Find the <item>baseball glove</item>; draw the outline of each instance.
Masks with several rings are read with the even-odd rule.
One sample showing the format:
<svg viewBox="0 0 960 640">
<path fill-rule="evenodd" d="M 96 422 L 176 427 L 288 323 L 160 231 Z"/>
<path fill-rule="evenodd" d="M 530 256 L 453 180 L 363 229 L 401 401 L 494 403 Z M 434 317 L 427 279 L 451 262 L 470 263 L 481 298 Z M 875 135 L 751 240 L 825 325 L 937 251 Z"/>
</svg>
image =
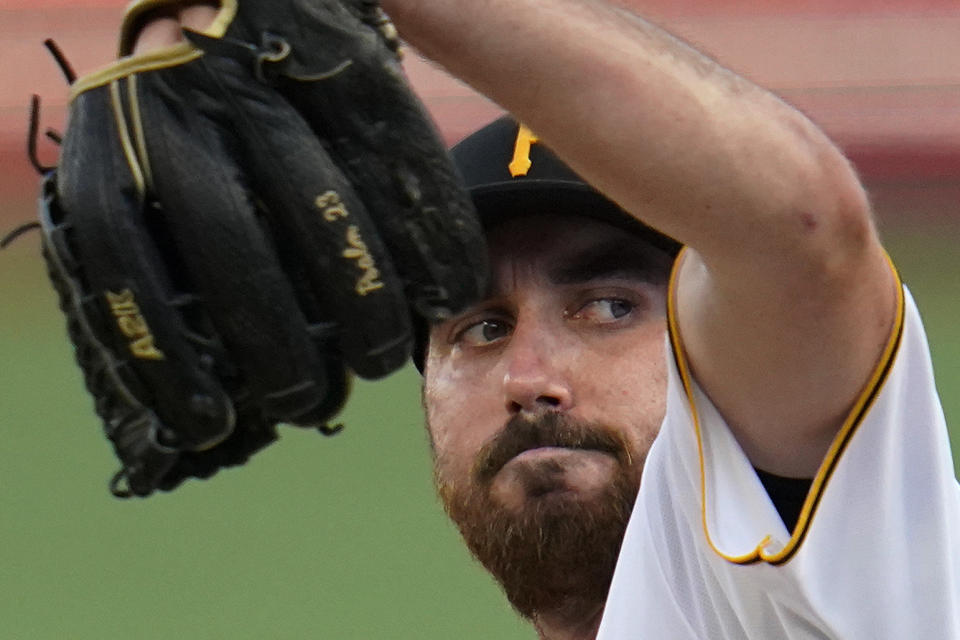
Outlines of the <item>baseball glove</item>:
<svg viewBox="0 0 960 640">
<path fill-rule="evenodd" d="M 221 0 L 217 19 L 204 33 L 186 32 L 187 41 L 140 56 L 129 56 L 140 25 L 176 0 L 144 0 L 127 9 L 117 63 L 75 82 L 59 164 L 44 179 L 40 204 L 44 254 L 87 385 L 122 468 L 111 481 L 111 491 L 122 497 L 172 489 L 188 477 L 208 477 L 222 467 L 239 464 L 276 438 L 278 422 L 334 431 L 326 425 L 345 403 L 351 371 L 364 378 L 379 378 L 401 367 L 411 354 L 414 323 L 439 320 L 469 303 L 484 287 L 486 253 L 479 224 L 436 130 L 405 83 L 392 26 L 373 0 Z"/>
</svg>

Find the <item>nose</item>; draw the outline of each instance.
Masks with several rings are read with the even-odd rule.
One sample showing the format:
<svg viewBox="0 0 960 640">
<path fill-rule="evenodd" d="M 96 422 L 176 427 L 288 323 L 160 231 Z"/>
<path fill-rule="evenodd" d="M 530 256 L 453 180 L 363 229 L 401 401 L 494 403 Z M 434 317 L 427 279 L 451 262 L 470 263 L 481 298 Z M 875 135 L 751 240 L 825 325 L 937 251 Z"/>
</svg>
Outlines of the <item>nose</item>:
<svg viewBox="0 0 960 640">
<path fill-rule="evenodd" d="M 524 412 L 535 413 L 546 411 L 567 411 L 573 406 L 573 395 L 570 383 L 569 369 L 564 365 L 562 349 L 537 335 L 526 335 L 520 331 L 515 331 L 505 354 L 507 360 L 503 380 L 503 389 L 506 408 L 509 414 L 513 415 Z"/>
</svg>

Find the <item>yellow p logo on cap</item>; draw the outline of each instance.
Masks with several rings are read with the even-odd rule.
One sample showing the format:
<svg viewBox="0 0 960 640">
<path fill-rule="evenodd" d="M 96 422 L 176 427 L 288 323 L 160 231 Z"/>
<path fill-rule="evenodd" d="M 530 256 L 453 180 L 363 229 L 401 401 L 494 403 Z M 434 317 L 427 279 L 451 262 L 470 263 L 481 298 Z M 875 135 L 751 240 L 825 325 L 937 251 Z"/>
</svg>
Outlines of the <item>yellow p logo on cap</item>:
<svg viewBox="0 0 960 640">
<path fill-rule="evenodd" d="M 532 164 L 530 157 L 531 145 L 540 141 L 539 139 L 526 125 L 520 124 L 515 144 L 513 157 L 508 166 L 510 173 L 512 177 L 526 176 Z"/>
</svg>

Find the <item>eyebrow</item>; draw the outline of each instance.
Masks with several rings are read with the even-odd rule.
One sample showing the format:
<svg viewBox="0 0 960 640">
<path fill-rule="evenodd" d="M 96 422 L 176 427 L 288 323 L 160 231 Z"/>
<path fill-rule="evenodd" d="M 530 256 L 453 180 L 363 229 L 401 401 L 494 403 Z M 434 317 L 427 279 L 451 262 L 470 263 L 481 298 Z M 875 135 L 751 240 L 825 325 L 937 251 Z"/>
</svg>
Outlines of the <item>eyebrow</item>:
<svg viewBox="0 0 960 640">
<path fill-rule="evenodd" d="M 640 280 L 659 284 L 667 281 L 670 268 L 670 261 L 661 256 L 659 251 L 645 247 L 634 241 L 616 240 L 595 245 L 571 256 L 560 265 L 549 270 L 548 277 L 551 282 L 558 285 L 584 284 L 596 280 L 615 278 L 622 278 Z"/>
</svg>

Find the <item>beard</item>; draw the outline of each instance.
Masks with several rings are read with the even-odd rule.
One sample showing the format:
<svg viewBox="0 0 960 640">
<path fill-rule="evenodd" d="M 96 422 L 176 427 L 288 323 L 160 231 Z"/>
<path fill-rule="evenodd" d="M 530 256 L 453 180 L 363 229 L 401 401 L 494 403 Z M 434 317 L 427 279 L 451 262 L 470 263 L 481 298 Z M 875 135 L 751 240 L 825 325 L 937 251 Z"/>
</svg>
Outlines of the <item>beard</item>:
<svg viewBox="0 0 960 640">
<path fill-rule="evenodd" d="M 464 483 L 445 477 L 440 459 L 435 468 L 435 485 L 447 512 L 460 531 L 471 553 L 499 582 L 510 602 L 520 615 L 531 620 L 542 614 L 576 617 L 598 609 L 605 602 L 627 523 L 638 491 L 645 452 L 631 452 L 625 439 L 609 428 L 577 422 L 560 413 L 544 413 L 533 418 L 513 417 L 501 432 L 479 450 L 470 476 Z M 492 490 L 493 481 L 502 468 L 519 453 L 540 447 L 557 447 L 605 452 L 616 460 L 612 478 L 588 498 L 571 491 L 559 491 L 565 470 L 562 462 L 549 457 L 526 466 L 516 477 L 525 497 L 521 508 L 512 508 L 497 498 Z"/>
</svg>

